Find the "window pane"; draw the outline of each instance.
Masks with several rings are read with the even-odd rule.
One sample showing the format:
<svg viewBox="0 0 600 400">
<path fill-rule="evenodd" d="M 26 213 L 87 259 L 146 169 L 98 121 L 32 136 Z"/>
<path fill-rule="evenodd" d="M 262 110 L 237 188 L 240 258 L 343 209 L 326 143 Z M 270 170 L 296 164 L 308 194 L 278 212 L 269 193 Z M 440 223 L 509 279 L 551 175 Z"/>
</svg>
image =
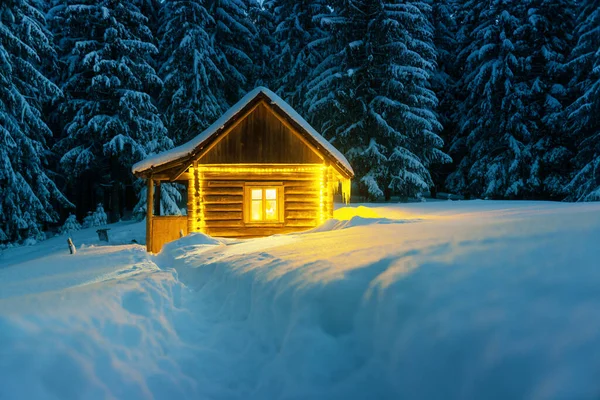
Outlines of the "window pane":
<svg viewBox="0 0 600 400">
<path fill-rule="evenodd" d="M 278 219 L 277 212 L 277 201 L 275 200 L 266 200 L 266 210 L 265 208 L 266 215 L 265 219 L 268 220 L 276 220 Z"/>
<path fill-rule="evenodd" d="M 251 220 L 255 221 L 259 221 L 263 220 L 262 211 L 262 200 L 253 200 L 251 203 Z"/>
<path fill-rule="evenodd" d="M 258 200 L 262 199 L 262 189 L 252 189 L 251 192 L 251 198 L 254 200 Z"/>
<path fill-rule="evenodd" d="M 265 198 L 268 200 L 275 200 L 277 197 L 277 189 L 267 189 L 265 190 L 266 194 Z"/>
</svg>

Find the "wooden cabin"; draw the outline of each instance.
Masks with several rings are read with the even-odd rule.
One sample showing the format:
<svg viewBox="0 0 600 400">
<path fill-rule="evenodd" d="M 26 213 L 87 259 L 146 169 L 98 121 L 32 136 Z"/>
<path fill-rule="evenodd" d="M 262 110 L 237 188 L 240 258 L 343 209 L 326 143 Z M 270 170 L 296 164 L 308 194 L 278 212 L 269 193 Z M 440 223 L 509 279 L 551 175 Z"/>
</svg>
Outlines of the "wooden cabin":
<svg viewBox="0 0 600 400">
<path fill-rule="evenodd" d="M 248 94 L 206 130 L 190 141 L 169 151 L 152 156 L 134 165 L 133 172 L 136 176 L 147 180 L 147 250 L 157 254 L 164 244 L 190 232 L 201 232 L 215 237 L 247 238 L 294 232 L 311 229 L 332 217 L 334 193 L 341 189 L 343 199 L 347 201 L 350 195 L 350 179 L 355 175 L 346 158 L 318 133 L 296 112 L 280 98 L 268 89 L 259 87 Z M 160 216 L 160 190 L 154 190 L 165 182 L 178 182 L 187 185 L 187 216 Z"/>
</svg>

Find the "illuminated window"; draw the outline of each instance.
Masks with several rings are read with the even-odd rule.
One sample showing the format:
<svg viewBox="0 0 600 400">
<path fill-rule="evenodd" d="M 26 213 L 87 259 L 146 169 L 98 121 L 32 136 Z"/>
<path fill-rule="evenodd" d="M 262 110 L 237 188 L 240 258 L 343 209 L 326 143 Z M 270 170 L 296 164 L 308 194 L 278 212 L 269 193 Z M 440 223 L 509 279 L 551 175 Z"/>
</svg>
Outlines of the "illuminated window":
<svg viewBox="0 0 600 400">
<path fill-rule="evenodd" d="M 273 187 L 249 187 L 246 192 L 247 198 L 248 222 L 280 222 L 281 218 L 280 219 L 281 212 L 280 208 L 281 200 L 280 189 Z"/>
</svg>

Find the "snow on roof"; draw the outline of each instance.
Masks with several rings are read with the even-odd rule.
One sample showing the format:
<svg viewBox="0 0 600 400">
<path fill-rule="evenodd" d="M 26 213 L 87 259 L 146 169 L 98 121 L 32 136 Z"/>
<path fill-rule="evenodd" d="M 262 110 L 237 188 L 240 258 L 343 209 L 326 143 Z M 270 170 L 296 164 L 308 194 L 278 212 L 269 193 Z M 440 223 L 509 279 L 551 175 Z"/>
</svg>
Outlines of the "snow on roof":
<svg viewBox="0 0 600 400">
<path fill-rule="evenodd" d="M 301 116 L 288 104 L 272 91 L 264 87 L 257 87 L 246 95 L 226 112 L 215 122 L 204 131 L 188 142 L 167 151 L 149 157 L 133 165 L 132 170 L 134 174 L 186 157 L 192 154 L 196 148 L 206 141 L 220 129 L 255 98 L 261 93 L 267 96 L 271 102 L 283 111 L 290 118 L 295 122 L 308 134 L 345 169 L 351 174 L 354 174 L 352 167 L 344 155 L 322 136 Z"/>
</svg>

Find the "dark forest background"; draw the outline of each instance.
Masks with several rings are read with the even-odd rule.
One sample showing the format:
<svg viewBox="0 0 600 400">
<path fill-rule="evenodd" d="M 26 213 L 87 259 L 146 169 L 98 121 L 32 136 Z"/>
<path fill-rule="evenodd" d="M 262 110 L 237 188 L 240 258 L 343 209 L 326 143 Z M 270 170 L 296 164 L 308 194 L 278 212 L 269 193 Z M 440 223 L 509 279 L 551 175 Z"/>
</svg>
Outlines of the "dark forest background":
<svg viewBox="0 0 600 400">
<path fill-rule="evenodd" d="M 144 214 L 143 185 L 130 174 L 132 163 L 185 142 L 205 129 L 248 91 L 261 84 L 276 92 L 347 156 L 356 171 L 355 192 L 367 200 L 418 198 L 428 193 L 448 192 L 470 198 L 587 201 L 600 200 L 600 0 L 338 0 L 187 0 L 1 0 L 0 5 L 0 243 L 43 237 L 43 231 L 74 213 L 80 219 L 102 202 L 113 221 L 130 214 Z M 179 213 L 180 190 L 175 186 L 162 185 L 163 214 Z"/>
</svg>

